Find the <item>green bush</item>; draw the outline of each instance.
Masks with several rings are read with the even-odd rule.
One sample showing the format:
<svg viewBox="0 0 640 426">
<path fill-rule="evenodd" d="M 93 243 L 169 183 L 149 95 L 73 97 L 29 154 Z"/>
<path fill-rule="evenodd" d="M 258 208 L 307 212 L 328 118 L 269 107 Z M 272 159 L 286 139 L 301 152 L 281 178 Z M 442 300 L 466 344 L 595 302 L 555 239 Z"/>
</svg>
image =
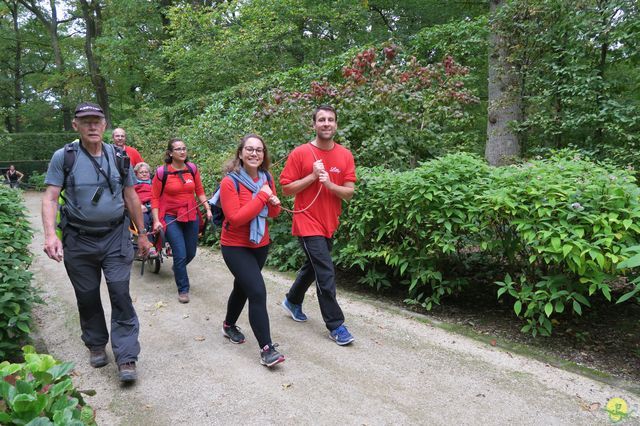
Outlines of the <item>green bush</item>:
<svg viewBox="0 0 640 426">
<path fill-rule="evenodd" d="M 550 334 L 552 327 L 550 319 L 553 313 L 562 313 L 567 308 L 580 315 L 584 306 L 590 306 L 589 298 L 599 293 L 608 301 L 612 301 L 610 284 L 619 274 L 617 265 L 628 257 L 627 248 L 638 244 L 640 232 L 637 222 L 640 217 L 639 190 L 632 175 L 628 171 L 594 163 L 570 151 L 564 151 L 549 159 L 534 161 L 515 167 L 496 168 L 492 174 L 492 187 L 485 190 L 478 202 L 495 234 L 499 237 L 493 247 L 518 277 L 514 282 L 510 274 L 500 283 L 499 297 L 507 293 L 515 298 L 514 309 L 517 315 L 522 314 L 528 323 L 522 330 Z"/>
<path fill-rule="evenodd" d="M 30 333 L 31 313 L 32 303 L 40 301 L 30 283 L 32 274 L 27 270 L 33 259 L 28 247 L 31 241 L 32 233 L 29 223 L 26 217 L 21 192 L 12 190 L 7 187 L 0 187 L 0 336 L 0 360 L 15 357 Z"/>
<path fill-rule="evenodd" d="M 45 183 L 46 173 L 40 173 L 34 172 L 28 179 L 28 185 L 33 189 L 37 191 L 43 191 L 47 188 L 46 187 Z"/>
<path fill-rule="evenodd" d="M 84 402 L 81 393 L 92 395 L 93 391 L 81 392 L 74 388 L 70 374 L 74 367 L 71 362 L 61 363 L 49 355 L 37 354 L 32 346 L 25 346 L 23 350 L 25 363 L 10 363 L 6 361 L 0 363 L 0 423 L 6 425 L 12 424 L 19 425 L 95 425 L 95 411 Z"/>
<path fill-rule="evenodd" d="M 467 154 L 449 155 L 423 164 L 411 172 L 397 172 L 380 169 L 358 169 L 361 178 L 356 195 L 349 205 L 337 237 L 335 261 L 344 267 L 357 268 L 362 271 L 361 283 L 380 289 L 398 283 L 408 287 L 408 301 L 430 309 L 445 296 L 461 291 L 467 284 L 466 277 L 476 277 L 479 270 L 489 273 L 489 281 L 497 281 L 497 297 L 512 297 L 515 314 L 526 319 L 525 332 L 547 335 L 552 331 L 551 316 L 569 311 L 579 315 L 592 298 L 601 297 L 612 302 L 611 283 L 620 275 L 619 264 L 640 251 L 634 249 L 639 243 L 640 191 L 629 171 L 591 162 L 572 152 L 564 151 L 549 159 L 532 161 L 521 165 L 498 168 L 488 168 L 483 160 Z"/>
</svg>

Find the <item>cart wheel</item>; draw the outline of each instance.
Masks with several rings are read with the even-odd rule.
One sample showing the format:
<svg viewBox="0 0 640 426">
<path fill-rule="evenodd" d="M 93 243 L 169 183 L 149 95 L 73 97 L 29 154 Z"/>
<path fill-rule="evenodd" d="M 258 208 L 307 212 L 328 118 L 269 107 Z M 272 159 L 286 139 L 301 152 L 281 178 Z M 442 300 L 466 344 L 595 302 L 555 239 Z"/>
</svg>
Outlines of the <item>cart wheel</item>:
<svg viewBox="0 0 640 426">
<path fill-rule="evenodd" d="M 161 260 L 159 256 L 156 257 L 147 259 L 148 267 L 153 273 L 158 273 L 160 269 L 161 265 Z"/>
</svg>

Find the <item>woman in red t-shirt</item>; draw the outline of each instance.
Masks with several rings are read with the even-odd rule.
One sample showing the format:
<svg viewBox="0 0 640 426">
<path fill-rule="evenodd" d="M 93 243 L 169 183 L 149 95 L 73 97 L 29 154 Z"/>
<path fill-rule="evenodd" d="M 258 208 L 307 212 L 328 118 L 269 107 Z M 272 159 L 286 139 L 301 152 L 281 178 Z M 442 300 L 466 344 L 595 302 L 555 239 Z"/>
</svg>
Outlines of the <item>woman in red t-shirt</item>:
<svg viewBox="0 0 640 426">
<path fill-rule="evenodd" d="M 197 204 L 194 194 L 206 208 L 208 220 L 211 220 L 211 213 L 199 173 L 194 165 L 188 162 L 186 145 L 180 138 L 174 138 L 169 141 L 164 161 L 168 167 L 161 172 L 166 174 L 164 188 L 162 182 L 157 173 L 152 182 L 152 197 L 151 202 L 154 231 L 159 231 L 165 228 L 165 236 L 171 247 L 173 258 L 173 270 L 178 291 L 178 299 L 180 303 L 188 303 L 190 286 L 186 267 L 195 256 L 197 245 L 199 221 L 197 211 Z"/>
<path fill-rule="evenodd" d="M 275 348 L 276 344 L 272 344 L 266 301 L 266 288 L 261 272 L 266 261 L 270 242 L 266 217 L 276 217 L 281 211 L 280 201 L 276 195 L 273 179 L 269 173 L 270 161 L 266 145 L 261 137 L 253 133 L 244 137 L 239 145 L 234 159 L 225 166 L 226 175 L 220 184 L 220 201 L 225 217 L 222 227 L 221 238 L 221 251 L 225 262 L 235 278 L 232 292 L 229 297 L 226 315 L 222 330 L 224 336 L 228 337 L 232 343 L 243 343 L 245 338 L 236 324 L 247 299 L 249 303 L 249 321 L 260 348 L 261 363 L 269 367 L 284 361 L 284 357 Z"/>
</svg>

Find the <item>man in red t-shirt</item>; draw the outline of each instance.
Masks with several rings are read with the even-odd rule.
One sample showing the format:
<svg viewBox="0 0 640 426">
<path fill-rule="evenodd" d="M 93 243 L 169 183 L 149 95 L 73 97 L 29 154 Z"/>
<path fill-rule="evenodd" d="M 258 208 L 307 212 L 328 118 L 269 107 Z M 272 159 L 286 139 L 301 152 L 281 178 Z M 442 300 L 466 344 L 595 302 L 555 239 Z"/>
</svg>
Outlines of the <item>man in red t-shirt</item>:
<svg viewBox="0 0 640 426">
<path fill-rule="evenodd" d="M 298 237 L 307 259 L 282 303 L 283 307 L 294 320 L 301 322 L 308 320 L 301 307 L 306 291 L 315 280 L 317 285 L 317 295 L 322 315 L 331 339 L 339 345 L 347 345 L 355 340 L 344 325 L 344 316 L 336 298 L 336 286 L 334 265 L 331 257 L 332 237 L 339 224 L 343 200 L 349 201 L 353 196 L 356 182 L 355 163 L 351 152 L 334 141 L 337 128 L 337 114 L 332 106 L 319 106 L 313 114 L 313 125 L 317 136 L 314 140 L 299 146 L 291 152 L 280 177 L 280 184 L 285 195 L 295 195 L 292 234 Z"/>
<path fill-rule="evenodd" d="M 143 162 L 141 155 L 136 149 L 130 146 L 125 145 L 126 141 L 126 131 L 122 128 L 117 128 L 113 130 L 112 136 L 113 144 L 119 148 L 124 150 L 130 159 L 130 163 L 132 167 L 139 163 Z"/>
</svg>

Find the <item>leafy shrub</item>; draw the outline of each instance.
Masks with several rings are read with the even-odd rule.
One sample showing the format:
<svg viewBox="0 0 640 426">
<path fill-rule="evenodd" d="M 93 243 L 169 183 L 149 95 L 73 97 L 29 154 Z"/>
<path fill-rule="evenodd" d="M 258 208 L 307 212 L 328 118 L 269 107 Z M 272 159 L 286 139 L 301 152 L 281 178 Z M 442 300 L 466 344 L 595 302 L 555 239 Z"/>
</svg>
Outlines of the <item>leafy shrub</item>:
<svg viewBox="0 0 640 426">
<path fill-rule="evenodd" d="M 636 223 L 640 217 L 639 190 L 629 172 L 593 163 L 569 151 L 562 151 L 551 159 L 535 161 L 516 167 L 497 168 L 493 174 L 494 186 L 482 195 L 478 205 L 488 214 L 487 219 L 500 238 L 495 247 L 519 276 L 516 284 L 509 275 L 500 283 L 499 297 L 507 292 L 515 298 L 514 310 L 518 315 L 522 312 L 528 323 L 522 330 L 550 334 L 552 326 L 549 319 L 554 312 L 563 313 L 566 307 L 581 315 L 583 306 L 590 306 L 588 298 L 599 292 L 606 300 L 612 301 L 610 283 L 618 276 L 617 265 L 627 258 L 626 248 L 637 244 L 640 228 Z"/>
<path fill-rule="evenodd" d="M 358 267 L 365 273 L 360 282 L 376 288 L 386 287 L 395 281 L 408 286 L 408 293 L 414 304 L 420 301 L 427 310 L 440 302 L 440 298 L 457 290 L 464 284 L 451 275 L 449 280 L 443 274 L 457 264 L 464 251 L 476 245 L 481 231 L 480 212 L 475 203 L 476 191 L 488 177 L 490 171 L 482 159 L 466 154 L 455 154 L 428 162 L 409 172 L 396 172 L 379 169 L 359 169 L 360 181 L 354 198 L 348 206 L 338 236 L 336 262 L 345 267 Z"/>
<path fill-rule="evenodd" d="M 348 206 L 336 245 L 336 261 L 342 266 L 359 268 L 363 273 L 360 282 L 379 289 L 398 283 L 408 286 L 409 303 L 419 303 L 428 310 L 443 297 L 464 290 L 468 266 L 474 262 L 493 272 L 498 297 L 512 296 L 515 313 L 527 321 L 523 332 L 548 335 L 552 330 L 551 316 L 569 311 L 579 315 L 590 299 L 599 295 L 611 302 L 611 282 L 619 276 L 618 264 L 640 252 L 632 248 L 639 244 L 640 191 L 629 171 L 591 162 L 570 151 L 562 151 L 552 158 L 509 167 L 488 168 L 482 160 L 467 154 L 449 155 L 423 164 L 411 172 L 398 172 L 381 169 L 358 169 L 361 177 L 356 195 Z"/>
<path fill-rule="evenodd" d="M 41 191 L 45 190 L 46 186 L 45 183 L 46 173 L 40 173 L 34 172 L 33 174 L 29 176 L 28 181 L 29 186 L 33 188 L 34 190 Z"/>
<path fill-rule="evenodd" d="M 95 411 L 83 401 L 81 392 L 74 388 L 70 374 L 74 367 L 73 363 L 68 362 L 62 363 L 56 360 L 50 355 L 37 354 L 32 346 L 25 346 L 23 350 L 25 363 L 10 363 L 6 360 L 0 364 L 0 423 L 7 425 L 11 424 L 20 425 L 95 425 Z M 86 394 L 94 394 L 94 391 L 87 391 Z"/>
<path fill-rule="evenodd" d="M 29 251 L 28 246 L 31 241 L 32 232 L 26 217 L 21 192 L 12 190 L 5 187 L 0 187 L 0 333 L 0 359 L 11 358 L 18 354 L 21 346 L 28 337 L 30 331 L 31 313 L 32 303 L 40 301 L 30 284 L 32 274 L 27 269 L 31 263 L 32 257 Z"/>
</svg>

